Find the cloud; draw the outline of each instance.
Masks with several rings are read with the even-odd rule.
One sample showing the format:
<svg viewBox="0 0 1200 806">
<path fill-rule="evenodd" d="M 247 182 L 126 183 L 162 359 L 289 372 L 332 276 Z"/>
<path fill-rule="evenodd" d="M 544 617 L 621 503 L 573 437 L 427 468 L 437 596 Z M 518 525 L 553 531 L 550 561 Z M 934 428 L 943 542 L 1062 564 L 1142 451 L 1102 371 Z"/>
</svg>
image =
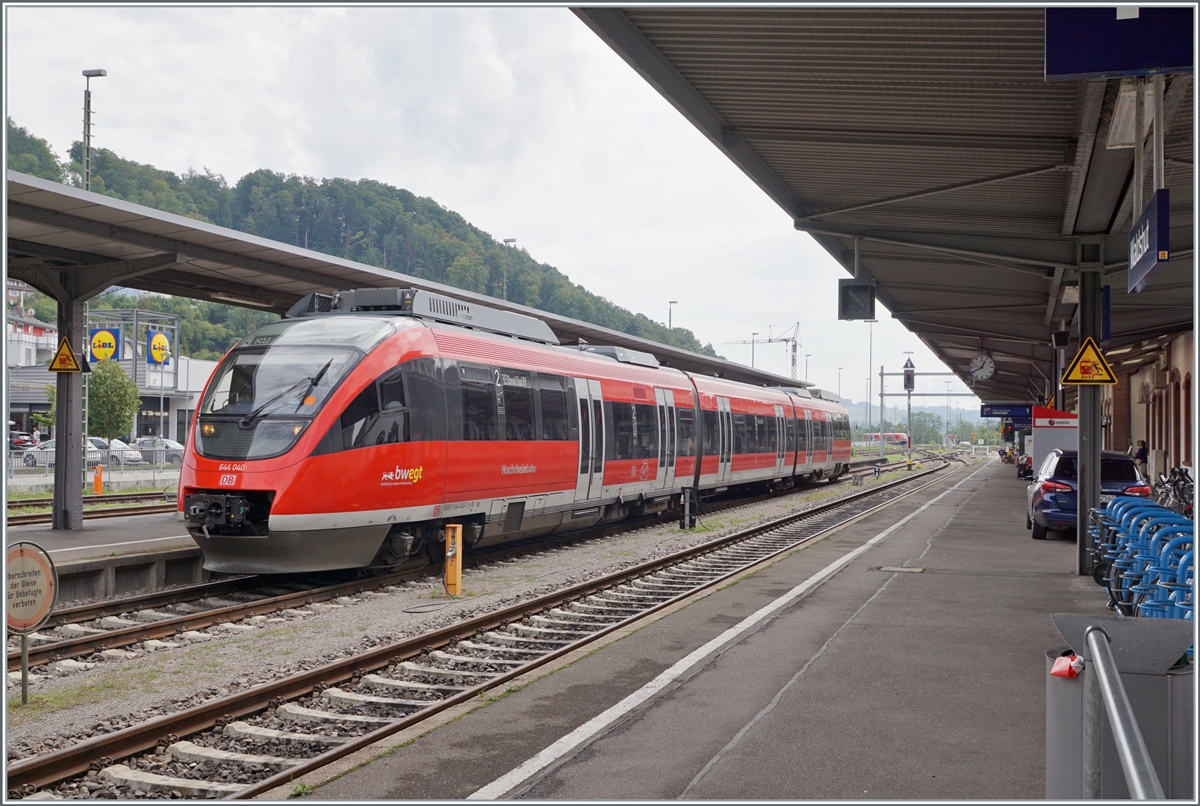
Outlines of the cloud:
<svg viewBox="0 0 1200 806">
<path fill-rule="evenodd" d="M 750 363 L 750 346 L 722 344 L 800 321 L 803 353 L 811 353 L 810 378 L 835 389 L 841 365 L 844 393 L 858 400 L 881 363 L 898 371 L 909 349 L 921 369 L 941 370 L 939 362 L 898 323 L 886 319 L 875 327 L 869 369 L 867 325 L 835 320 L 836 280 L 846 274 L 732 163 L 566 8 L 265 7 L 84 7 L 7 7 L 6 112 L 36 135 L 49 139 L 61 156 L 81 132 L 82 68 L 104 67 L 110 75 L 93 82 L 97 146 L 170 171 L 210 168 L 232 182 L 259 167 L 313 177 L 373 178 L 433 198 L 497 238 L 513 238 L 536 259 L 555 266 L 590 291 L 665 323 L 669 300 L 678 300 L 673 321 L 734 360 Z M 755 363 L 782 375 L 791 371 L 785 344 L 756 345 Z"/>
</svg>

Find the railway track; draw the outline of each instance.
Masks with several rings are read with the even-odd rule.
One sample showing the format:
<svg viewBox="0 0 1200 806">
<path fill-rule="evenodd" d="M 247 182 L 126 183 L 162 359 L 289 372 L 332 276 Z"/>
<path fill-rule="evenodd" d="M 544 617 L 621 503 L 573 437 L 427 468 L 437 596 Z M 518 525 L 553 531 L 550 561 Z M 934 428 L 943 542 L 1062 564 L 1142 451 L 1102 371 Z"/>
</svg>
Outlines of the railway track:
<svg viewBox="0 0 1200 806">
<path fill-rule="evenodd" d="M 177 510 L 177 505 L 172 503 L 119 507 L 96 510 L 83 510 L 82 519 L 95 519 L 155 514 L 167 514 Z M 52 522 L 52 513 L 32 513 L 30 514 L 7 514 L 6 522 L 8 526 L 40 524 Z"/>
<path fill-rule="evenodd" d="M 479 616 L 419 636 L 373 648 L 358 654 L 61 749 L 8 764 L 7 786 L 11 798 L 28 797 L 44 787 L 59 786 L 58 797 L 104 791 L 103 797 L 176 798 L 249 798 L 275 788 L 504 683 L 633 622 L 818 537 L 839 526 L 936 482 L 934 476 L 946 464 L 798 513 L 794 513 L 634 567 Z"/>
<path fill-rule="evenodd" d="M 83 498 L 84 505 L 93 504 L 124 503 L 146 501 L 165 501 L 168 497 L 165 491 L 113 494 L 88 495 Z M 7 509 L 12 510 L 16 509 L 50 507 L 53 505 L 53 497 L 11 500 L 7 502 Z"/>
<path fill-rule="evenodd" d="M 313 580 L 282 577 L 246 576 L 107 600 L 55 610 L 43 631 L 30 635 L 29 667 L 101 654 L 101 658 L 121 659 L 125 648 L 148 642 L 155 649 L 169 648 L 173 639 L 202 640 L 195 634 L 210 627 L 273 615 L 285 611 L 441 574 L 442 564 L 412 564 L 391 574 L 375 577 L 348 576 L 338 580 L 338 574 L 317 575 Z M 523 541 L 480 550 L 465 559 L 468 568 L 642 528 L 659 516 Z M 704 503 L 701 515 L 706 516 L 768 500 L 768 494 Z M 7 671 L 19 671 L 22 653 L 15 646 L 7 650 Z M 872 472 L 869 468 L 855 473 L 864 476 Z"/>
</svg>

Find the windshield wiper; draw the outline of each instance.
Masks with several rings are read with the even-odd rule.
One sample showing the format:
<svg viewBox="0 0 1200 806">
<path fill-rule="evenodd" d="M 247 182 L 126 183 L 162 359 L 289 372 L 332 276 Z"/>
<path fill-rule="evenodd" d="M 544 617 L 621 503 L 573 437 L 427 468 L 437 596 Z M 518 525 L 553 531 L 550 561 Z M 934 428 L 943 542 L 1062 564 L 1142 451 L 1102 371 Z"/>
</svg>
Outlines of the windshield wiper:
<svg viewBox="0 0 1200 806">
<path fill-rule="evenodd" d="M 287 398 L 304 386 L 304 391 L 300 396 L 301 402 L 311 389 L 317 386 L 323 376 L 332 364 L 332 358 L 314 376 L 303 378 L 288 388 L 273 396 L 239 421 L 239 428 L 252 428 L 261 419 L 267 409 L 282 400 Z"/>
</svg>

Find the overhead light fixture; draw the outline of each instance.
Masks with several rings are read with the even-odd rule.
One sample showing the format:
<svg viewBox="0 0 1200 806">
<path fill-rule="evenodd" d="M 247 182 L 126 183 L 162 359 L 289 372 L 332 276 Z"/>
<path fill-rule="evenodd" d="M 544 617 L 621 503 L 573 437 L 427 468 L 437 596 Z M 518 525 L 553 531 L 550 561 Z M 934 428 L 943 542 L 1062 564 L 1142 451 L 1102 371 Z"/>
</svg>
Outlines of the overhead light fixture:
<svg viewBox="0 0 1200 806">
<path fill-rule="evenodd" d="M 1120 355 L 1132 351 L 1134 348 L 1131 346 L 1125 347 L 1107 351 L 1108 356 Z"/>
<path fill-rule="evenodd" d="M 1060 294 L 1060 302 L 1064 304 L 1079 304 L 1079 285 L 1070 284 L 1068 285 L 1063 285 Z"/>
<path fill-rule="evenodd" d="M 248 298 L 222 292 L 210 292 L 209 296 L 212 299 L 235 304 L 264 308 L 270 308 L 275 306 L 274 302 L 265 301 Z"/>
<path fill-rule="evenodd" d="M 1132 148 L 1135 142 L 1136 108 L 1137 87 L 1136 79 L 1126 78 L 1121 81 L 1120 89 L 1108 131 L 1107 149 Z M 1144 141 L 1153 120 L 1153 84 L 1148 81 L 1145 85 L 1142 141 Z"/>
</svg>

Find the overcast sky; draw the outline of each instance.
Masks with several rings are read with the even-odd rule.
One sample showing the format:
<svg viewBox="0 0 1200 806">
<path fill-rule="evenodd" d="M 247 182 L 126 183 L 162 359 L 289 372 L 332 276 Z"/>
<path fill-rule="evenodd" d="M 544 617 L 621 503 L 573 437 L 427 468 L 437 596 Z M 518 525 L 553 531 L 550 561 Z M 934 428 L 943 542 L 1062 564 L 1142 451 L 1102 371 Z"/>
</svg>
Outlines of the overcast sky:
<svg viewBox="0 0 1200 806">
<path fill-rule="evenodd" d="M 669 300 L 677 300 L 672 320 L 731 360 L 751 364 L 751 346 L 725 343 L 775 335 L 800 322 L 799 374 L 822 386 L 837 392 L 848 398 L 864 400 L 868 373 L 868 324 L 836 320 L 836 280 L 847 275 L 809 236 L 794 231 L 790 218 L 566 8 L 196 8 L 5 7 L 5 103 L 7 117 L 50 143 L 61 158 L 82 133 L 83 69 L 105 68 L 108 76 L 93 80 L 94 144 L 135 161 L 178 173 L 208 168 L 232 183 L 256 168 L 320 178 L 373 178 L 434 199 L 498 239 L 517 238 L 517 245 L 598 295 L 666 324 Z M 919 371 L 947 371 L 918 340 L 881 308 L 873 339 L 873 400 L 878 401 L 878 366 L 898 373 L 909 350 Z M 781 375 L 791 374 L 788 344 L 757 344 L 753 363 Z M 920 379 L 918 389 L 944 393 L 927 405 L 945 405 L 945 378 Z M 956 398 L 958 405 L 978 411 L 977 398 Z M 888 391 L 900 391 L 899 379 L 889 379 Z M 969 391 L 955 378 L 952 391 Z"/>
</svg>

